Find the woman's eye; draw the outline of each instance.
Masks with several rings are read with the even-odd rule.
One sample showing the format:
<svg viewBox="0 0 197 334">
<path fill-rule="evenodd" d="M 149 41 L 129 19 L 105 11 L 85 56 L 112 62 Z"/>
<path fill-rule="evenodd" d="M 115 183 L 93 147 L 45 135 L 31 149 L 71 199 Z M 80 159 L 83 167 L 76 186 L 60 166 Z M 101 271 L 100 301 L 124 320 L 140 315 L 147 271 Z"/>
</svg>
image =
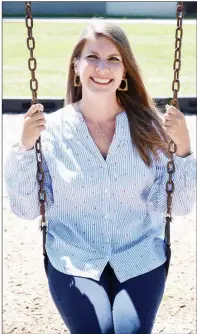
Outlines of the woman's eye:
<svg viewBox="0 0 197 334">
<path fill-rule="evenodd" d="M 86 58 L 91 58 L 96 59 L 98 57 L 95 55 L 90 55 Z"/>
<path fill-rule="evenodd" d="M 107 60 L 112 61 L 114 61 L 117 62 L 121 60 L 115 57 L 111 57 Z M 87 57 L 87 58 L 92 59 L 98 59 L 98 56 L 96 55 L 90 55 L 88 56 Z"/>
<path fill-rule="evenodd" d="M 119 59 L 115 57 L 111 57 L 111 58 L 108 59 L 114 61 L 119 61 Z"/>
</svg>

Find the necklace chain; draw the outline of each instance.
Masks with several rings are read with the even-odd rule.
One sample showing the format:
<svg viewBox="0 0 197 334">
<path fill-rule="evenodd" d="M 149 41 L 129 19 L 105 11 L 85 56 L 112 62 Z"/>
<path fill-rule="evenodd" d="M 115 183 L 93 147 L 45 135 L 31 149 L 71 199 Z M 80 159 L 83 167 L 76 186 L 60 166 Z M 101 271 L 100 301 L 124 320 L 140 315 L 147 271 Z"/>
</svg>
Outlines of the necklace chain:
<svg viewBox="0 0 197 334">
<path fill-rule="evenodd" d="M 101 136 L 102 133 L 103 135 L 105 131 L 103 130 L 101 129 L 100 128 L 98 125 L 95 131 L 95 133 L 97 136 Z M 81 110 L 79 106 L 79 100 L 78 103 L 77 102 L 79 112 L 82 114 Z M 105 127 L 105 129 L 106 131 L 107 127 Z M 121 108 L 118 109 L 118 110 L 119 111 Z"/>
<path fill-rule="evenodd" d="M 96 133 L 99 137 L 102 132 L 102 130 L 98 129 L 97 128 Z"/>
</svg>

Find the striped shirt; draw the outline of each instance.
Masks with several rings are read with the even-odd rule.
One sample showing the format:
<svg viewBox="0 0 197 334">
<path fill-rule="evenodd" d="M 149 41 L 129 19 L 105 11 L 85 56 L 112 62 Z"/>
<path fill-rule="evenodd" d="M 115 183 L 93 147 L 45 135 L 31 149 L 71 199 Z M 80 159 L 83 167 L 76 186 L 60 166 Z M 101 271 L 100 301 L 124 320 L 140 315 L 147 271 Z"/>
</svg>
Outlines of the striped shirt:
<svg viewBox="0 0 197 334">
<path fill-rule="evenodd" d="M 164 237 L 165 225 L 166 200 L 167 196 L 165 188 L 168 178 L 167 169 L 167 159 L 162 152 L 159 153 L 160 161 L 154 160 L 152 166 L 148 167 L 143 161 L 131 140 L 128 120 L 126 112 L 117 115 L 115 133 L 105 160 L 90 135 L 82 114 L 74 110 L 73 105 L 69 105 L 46 116 L 46 130 L 42 133 L 43 167 L 46 175 L 44 188 L 47 196 L 46 209 L 46 216 L 48 224 L 47 231 L 46 250 L 51 263 L 60 272 L 94 279 L 98 281 L 108 261 L 114 271 L 117 278 L 121 282 L 150 271 L 163 264 L 166 260 Z M 25 152 L 20 152 L 16 143 L 12 148 L 5 165 L 5 180 L 11 208 L 14 214 L 24 219 L 33 220 L 40 216 L 38 197 L 38 185 L 36 179 L 37 166 L 36 162 L 35 149 Z M 173 215 L 186 215 L 192 211 L 195 201 L 196 179 L 196 161 L 192 153 L 185 158 L 174 156 L 176 172 L 172 175 L 175 185 L 175 192 L 173 196 Z"/>
</svg>

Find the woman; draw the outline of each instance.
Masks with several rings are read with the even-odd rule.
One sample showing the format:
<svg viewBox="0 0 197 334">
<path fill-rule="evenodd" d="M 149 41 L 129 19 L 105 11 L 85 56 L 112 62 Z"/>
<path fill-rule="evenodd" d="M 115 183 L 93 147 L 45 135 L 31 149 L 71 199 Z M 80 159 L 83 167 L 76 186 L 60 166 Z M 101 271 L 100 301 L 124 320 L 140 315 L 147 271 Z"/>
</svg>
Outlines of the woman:
<svg viewBox="0 0 197 334">
<path fill-rule="evenodd" d="M 189 135 L 184 116 L 177 108 L 167 106 L 163 119 L 154 105 L 143 84 L 140 73 L 126 36 L 119 26 L 99 20 L 93 20 L 84 32 L 75 47 L 70 61 L 66 103 L 65 107 L 49 115 L 46 122 L 42 105 L 33 105 L 25 115 L 23 130 L 20 143 L 15 145 L 7 161 L 6 172 L 6 180 L 12 211 L 23 219 L 36 219 L 39 215 L 39 204 L 37 198 L 38 186 L 36 180 L 35 142 L 42 131 L 43 163 L 45 174 L 46 207 L 48 226 L 46 248 L 49 261 L 46 270 L 51 294 L 57 308 L 70 332 L 77 334 L 107 334 L 151 333 L 156 315 L 163 296 L 166 278 L 166 258 L 164 238 L 166 202 L 165 186 L 168 179 L 167 170 L 167 149 L 170 136 L 178 147 L 174 158 L 176 170 L 174 175 L 175 191 L 173 198 L 173 215 L 186 215 L 191 211 L 195 200 L 195 168 L 196 162 L 191 151 Z"/>
</svg>

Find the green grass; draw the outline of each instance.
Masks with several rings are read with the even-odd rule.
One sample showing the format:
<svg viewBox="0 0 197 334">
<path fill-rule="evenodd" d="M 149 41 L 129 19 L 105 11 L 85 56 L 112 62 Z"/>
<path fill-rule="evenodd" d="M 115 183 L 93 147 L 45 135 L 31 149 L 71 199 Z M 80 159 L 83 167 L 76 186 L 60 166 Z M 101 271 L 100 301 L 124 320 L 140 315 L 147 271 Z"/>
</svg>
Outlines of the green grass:
<svg viewBox="0 0 197 334">
<path fill-rule="evenodd" d="M 153 96 L 172 96 L 173 65 L 174 53 L 175 31 L 176 27 L 173 25 L 159 24 L 121 24 L 129 39 L 133 51 L 141 70 L 145 84 L 149 92 Z M 34 21 L 33 34 L 36 41 L 36 48 L 34 53 L 37 59 L 37 64 L 36 77 L 39 82 L 38 96 L 46 96 L 50 97 L 54 96 L 63 98 L 65 96 L 67 75 L 68 62 L 72 52 L 73 47 L 86 23 L 58 23 L 54 22 L 48 23 Z M 27 31 L 25 23 L 17 22 L 3 22 L 3 96 L 15 96 L 19 97 L 32 95 L 29 87 L 30 73 L 27 63 L 29 54 L 26 44 Z M 180 75 L 181 87 L 179 96 L 196 96 L 196 29 L 195 25 L 184 25 L 184 29 L 182 51 L 182 65 Z"/>
</svg>

